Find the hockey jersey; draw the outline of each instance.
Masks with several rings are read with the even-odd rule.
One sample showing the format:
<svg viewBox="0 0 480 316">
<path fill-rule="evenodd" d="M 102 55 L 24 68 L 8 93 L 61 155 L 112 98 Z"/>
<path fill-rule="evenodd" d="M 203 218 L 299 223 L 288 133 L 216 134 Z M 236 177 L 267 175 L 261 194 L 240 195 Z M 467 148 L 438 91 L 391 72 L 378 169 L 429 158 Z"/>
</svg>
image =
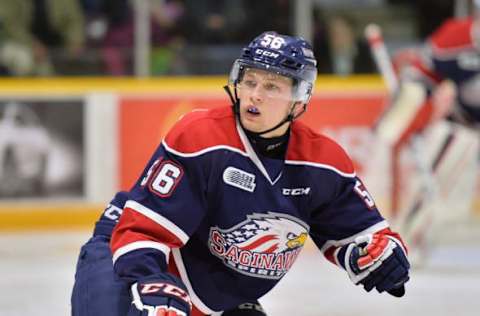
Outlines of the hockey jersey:
<svg viewBox="0 0 480 316">
<path fill-rule="evenodd" d="M 431 35 L 427 42 L 426 56 L 427 58 L 423 73 L 435 81 L 447 79 L 452 80 L 455 84 L 457 88 L 457 102 L 466 119 L 473 122 L 480 123 L 480 23 L 472 17 L 447 20 L 444 24 Z"/>
<path fill-rule="evenodd" d="M 173 264 L 189 291 L 193 303 L 203 314 L 210 314 L 256 300 L 272 289 L 291 267 L 309 236 L 332 262 L 331 249 L 352 242 L 357 235 L 384 230 L 389 226 L 377 209 L 371 196 L 355 173 L 352 163 L 343 149 L 332 140 L 316 133 L 299 121 L 292 122 L 286 155 L 280 170 L 266 166 L 270 160 L 259 157 L 229 106 L 205 111 L 195 111 L 184 116 L 169 132 L 149 161 L 143 173 L 129 194 L 120 220 L 113 233 L 111 244 L 115 271 L 121 277 L 132 282 L 144 276 L 170 270 Z"/>
</svg>

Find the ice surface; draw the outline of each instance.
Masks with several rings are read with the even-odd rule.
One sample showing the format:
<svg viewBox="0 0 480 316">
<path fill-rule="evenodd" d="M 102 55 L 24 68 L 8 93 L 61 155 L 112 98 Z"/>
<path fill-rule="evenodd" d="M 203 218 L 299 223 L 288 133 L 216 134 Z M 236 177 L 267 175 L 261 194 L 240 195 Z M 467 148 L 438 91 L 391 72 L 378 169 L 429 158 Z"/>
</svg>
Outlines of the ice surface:
<svg viewBox="0 0 480 316">
<path fill-rule="evenodd" d="M 367 293 L 361 288 L 353 286 L 345 273 L 328 262 L 316 252 L 316 248 L 311 245 L 300 256 L 292 269 L 273 291 L 260 300 L 270 316 L 359 316 L 366 315 L 412 316 L 416 315 L 449 316 L 453 315 L 470 316 L 477 315 L 480 308 L 480 239 L 469 239 L 469 243 L 461 239 L 437 246 L 428 256 L 423 267 L 414 269 L 404 298 L 398 299 L 385 294 Z M 80 245 L 88 239 L 89 232 L 76 232 L 0 233 L 0 316 L 34 315 L 39 316 L 61 316 L 70 315 L 70 295 L 73 281 L 76 258 Z"/>
</svg>

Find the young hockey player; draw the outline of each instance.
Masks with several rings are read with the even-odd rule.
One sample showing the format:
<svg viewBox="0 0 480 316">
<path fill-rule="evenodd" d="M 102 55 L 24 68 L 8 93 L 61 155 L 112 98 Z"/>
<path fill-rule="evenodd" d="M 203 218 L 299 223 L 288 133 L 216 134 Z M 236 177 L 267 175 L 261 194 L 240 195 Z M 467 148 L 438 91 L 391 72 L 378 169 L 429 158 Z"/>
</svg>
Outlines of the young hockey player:
<svg viewBox="0 0 480 316">
<path fill-rule="evenodd" d="M 399 235 L 393 232 L 376 207 L 374 201 L 355 172 L 351 161 L 343 149 L 332 140 L 316 133 L 296 119 L 306 110 L 316 78 L 316 62 L 310 45 L 301 38 L 266 32 L 254 39 L 233 64 L 227 89 L 233 102 L 232 106 L 193 112 L 184 116 L 169 132 L 153 155 L 139 179 L 130 192 L 118 194 L 112 203 L 122 215 L 111 236 L 114 276 L 109 265 L 101 277 L 100 266 L 95 271 L 110 289 L 100 295 L 117 296 L 114 307 L 100 306 L 96 315 L 113 315 L 109 308 L 131 315 L 266 315 L 258 302 L 259 298 L 268 293 L 289 270 L 309 235 L 328 260 L 345 270 L 354 284 L 398 296 L 404 295 L 404 284 L 409 278 L 409 265 L 405 247 Z M 80 279 L 87 279 L 79 266 L 73 298 L 74 305 L 88 304 L 88 299 L 78 299 L 81 294 Z M 95 248 L 105 247 L 115 222 L 100 225 L 102 219 L 97 226 L 108 226 L 107 233 Z M 112 208 L 107 208 L 102 220 L 117 219 Z M 102 248 L 102 256 L 112 256 Z M 89 301 L 100 299 L 92 296 Z"/>
</svg>

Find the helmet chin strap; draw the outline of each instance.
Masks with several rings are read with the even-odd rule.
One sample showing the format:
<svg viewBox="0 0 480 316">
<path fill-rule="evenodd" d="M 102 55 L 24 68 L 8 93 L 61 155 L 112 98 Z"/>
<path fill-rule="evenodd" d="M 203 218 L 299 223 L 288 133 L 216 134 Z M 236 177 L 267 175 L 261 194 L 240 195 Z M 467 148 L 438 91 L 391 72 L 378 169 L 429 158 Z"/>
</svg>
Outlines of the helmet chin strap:
<svg viewBox="0 0 480 316">
<path fill-rule="evenodd" d="M 244 127 L 241 121 L 240 114 L 240 101 L 238 97 L 236 88 L 234 89 L 234 93 L 232 93 L 230 87 L 227 85 L 225 85 L 224 88 L 231 100 L 234 113 L 238 119 L 240 125 L 243 129 L 248 131 L 252 134 L 256 136 L 260 136 L 273 131 L 277 129 L 287 123 L 291 122 L 305 112 L 305 105 L 303 111 L 296 115 L 293 114 L 293 106 L 291 109 L 289 114 L 281 121 L 273 127 L 269 129 L 259 132 L 254 132 L 249 130 Z"/>
</svg>

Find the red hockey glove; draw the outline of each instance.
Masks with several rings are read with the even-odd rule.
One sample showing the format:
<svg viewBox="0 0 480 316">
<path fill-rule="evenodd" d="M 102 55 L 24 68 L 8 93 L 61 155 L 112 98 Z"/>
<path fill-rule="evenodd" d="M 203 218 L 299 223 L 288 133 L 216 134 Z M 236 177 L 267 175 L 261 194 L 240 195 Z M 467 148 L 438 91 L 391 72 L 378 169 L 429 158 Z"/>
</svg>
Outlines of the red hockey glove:
<svg viewBox="0 0 480 316">
<path fill-rule="evenodd" d="M 133 301 L 127 316 L 189 316 L 192 308 L 191 300 L 187 291 L 181 280 L 172 275 L 166 273 L 161 275 L 140 280 L 131 286 L 131 292 Z"/>
<path fill-rule="evenodd" d="M 399 297 L 405 294 L 404 285 L 409 279 L 409 273 L 410 265 L 407 258 L 406 253 L 400 241 L 393 237 L 380 231 L 378 233 L 357 237 L 354 242 L 340 248 L 337 257 L 341 265 L 345 268 L 354 284 L 362 284 L 367 292 L 375 288 L 380 292 L 386 291 L 390 294 Z"/>
</svg>

